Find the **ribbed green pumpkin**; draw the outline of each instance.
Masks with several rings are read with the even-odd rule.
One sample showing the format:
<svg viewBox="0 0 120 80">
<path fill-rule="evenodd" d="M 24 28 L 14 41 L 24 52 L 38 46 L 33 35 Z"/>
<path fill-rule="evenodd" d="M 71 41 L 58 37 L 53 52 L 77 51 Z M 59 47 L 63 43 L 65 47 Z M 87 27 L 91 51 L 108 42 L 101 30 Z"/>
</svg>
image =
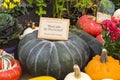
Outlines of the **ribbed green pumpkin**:
<svg viewBox="0 0 120 80">
<path fill-rule="evenodd" d="M 81 38 L 86 42 L 90 49 L 91 57 L 90 55 L 91 58 L 96 55 L 100 55 L 102 50 L 103 46 L 100 42 L 97 41 L 95 37 L 94 37 L 82 30 L 78 29 L 71 29 L 70 31 L 75 34 Z"/>
<path fill-rule="evenodd" d="M 53 41 L 41 39 L 38 39 L 37 36 L 38 31 L 34 31 L 34 32 L 29 34 L 22 39 L 19 44 L 18 51 L 19 59 L 24 68 L 28 70 L 28 72 L 35 76 L 45 75 L 49 75 L 54 77 L 58 79 L 56 80 L 63 80 L 65 76 L 69 73 L 73 71 L 73 66 L 74 64 L 78 64 L 82 70 L 87 63 L 89 59 L 90 53 L 89 48 L 85 41 L 81 39 L 77 36 L 72 34 L 71 32 L 69 35 L 69 39 L 66 41 Z"/>
</svg>

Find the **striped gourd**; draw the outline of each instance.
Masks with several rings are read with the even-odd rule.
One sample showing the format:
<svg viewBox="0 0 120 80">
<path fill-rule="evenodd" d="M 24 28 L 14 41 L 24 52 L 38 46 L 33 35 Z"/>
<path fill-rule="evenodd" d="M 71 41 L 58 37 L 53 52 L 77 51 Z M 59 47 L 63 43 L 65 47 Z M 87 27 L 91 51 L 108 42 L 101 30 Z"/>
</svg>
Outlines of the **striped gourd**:
<svg viewBox="0 0 120 80">
<path fill-rule="evenodd" d="M 105 13 L 111 15 L 112 16 L 115 10 L 115 6 L 116 7 L 114 3 L 110 0 L 100 0 L 99 7 L 99 12 Z"/>
<path fill-rule="evenodd" d="M 26 36 L 20 41 L 18 49 L 19 59 L 24 68 L 28 70 L 28 72 L 35 76 L 39 76 L 46 75 L 52 76 L 58 79 L 63 80 L 64 77 L 69 73 L 73 71 L 73 66 L 74 64 L 78 64 L 82 70 L 87 63 L 89 59 L 90 53 L 89 48 L 85 41 L 81 39 L 77 36 L 70 33 L 69 35 L 69 39 L 66 41 L 53 41 L 41 39 L 38 39 L 37 36 L 38 31 L 34 31 L 34 32 L 29 34 Z"/>
</svg>

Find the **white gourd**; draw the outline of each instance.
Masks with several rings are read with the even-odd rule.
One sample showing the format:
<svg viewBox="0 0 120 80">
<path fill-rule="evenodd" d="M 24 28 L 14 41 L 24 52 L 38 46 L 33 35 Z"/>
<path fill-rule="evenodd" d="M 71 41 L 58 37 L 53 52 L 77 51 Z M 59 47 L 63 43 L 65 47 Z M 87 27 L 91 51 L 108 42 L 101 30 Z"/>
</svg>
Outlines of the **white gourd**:
<svg viewBox="0 0 120 80">
<path fill-rule="evenodd" d="M 34 32 L 32 31 L 38 30 L 37 26 L 35 29 L 29 28 L 25 29 L 23 33 L 20 37 L 20 39 L 24 38 L 24 36 L 28 34 Z"/>
<path fill-rule="evenodd" d="M 81 72 L 79 66 L 75 64 L 73 68 L 74 70 L 74 72 L 69 73 L 65 78 L 64 80 L 92 80 L 89 75 L 83 72 Z"/>
<path fill-rule="evenodd" d="M 120 19 L 120 9 L 117 9 L 114 13 L 113 15 L 116 19 Z"/>
<path fill-rule="evenodd" d="M 30 33 L 31 33 L 36 30 L 38 30 L 38 27 L 35 26 L 35 23 L 32 23 L 32 26 L 25 29 L 23 33 L 19 38 L 21 39 L 25 37 L 23 36 L 25 36 Z"/>
</svg>

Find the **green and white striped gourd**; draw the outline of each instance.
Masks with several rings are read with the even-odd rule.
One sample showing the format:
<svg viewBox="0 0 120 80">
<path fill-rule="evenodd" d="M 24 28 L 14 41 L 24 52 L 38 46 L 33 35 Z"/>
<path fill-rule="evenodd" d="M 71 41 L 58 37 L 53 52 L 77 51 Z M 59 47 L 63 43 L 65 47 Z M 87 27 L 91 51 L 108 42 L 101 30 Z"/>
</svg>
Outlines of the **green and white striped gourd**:
<svg viewBox="0 0 120 80">
<path fill-rule="evenodd" d="M 103 13 L 110 14 L 108 15 L 113 15 L 113 14 L 115 10 L 115 6 L 113 2 L 109 0 L 100 0 L 99 7 L 99 11 Z"/>
</svg>

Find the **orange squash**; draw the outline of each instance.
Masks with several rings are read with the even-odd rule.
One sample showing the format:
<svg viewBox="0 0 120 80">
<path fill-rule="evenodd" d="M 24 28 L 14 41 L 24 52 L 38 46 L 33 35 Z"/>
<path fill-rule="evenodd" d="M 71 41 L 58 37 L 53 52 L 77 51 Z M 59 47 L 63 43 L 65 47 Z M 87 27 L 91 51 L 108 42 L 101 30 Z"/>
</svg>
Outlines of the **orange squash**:
<svg viewBox="0 0 120 80">
<path fill-rule="evenodd" d="M 104 49 L 103 48 L 101 56 L 97 55 L 94 57 L 93 58 L 87 65 L 85 68 L 85 72 L 89 75 L 91 75 L 89 76 L 93 79 L 91 80 L 101 80 L 107 78 L 109 78 L 115 80 L 120 80 L 120 65 L 119 60 L 117 60 L 110 56 L 107 56 L 107 51 L 108 50 Z"/>
</svg>

